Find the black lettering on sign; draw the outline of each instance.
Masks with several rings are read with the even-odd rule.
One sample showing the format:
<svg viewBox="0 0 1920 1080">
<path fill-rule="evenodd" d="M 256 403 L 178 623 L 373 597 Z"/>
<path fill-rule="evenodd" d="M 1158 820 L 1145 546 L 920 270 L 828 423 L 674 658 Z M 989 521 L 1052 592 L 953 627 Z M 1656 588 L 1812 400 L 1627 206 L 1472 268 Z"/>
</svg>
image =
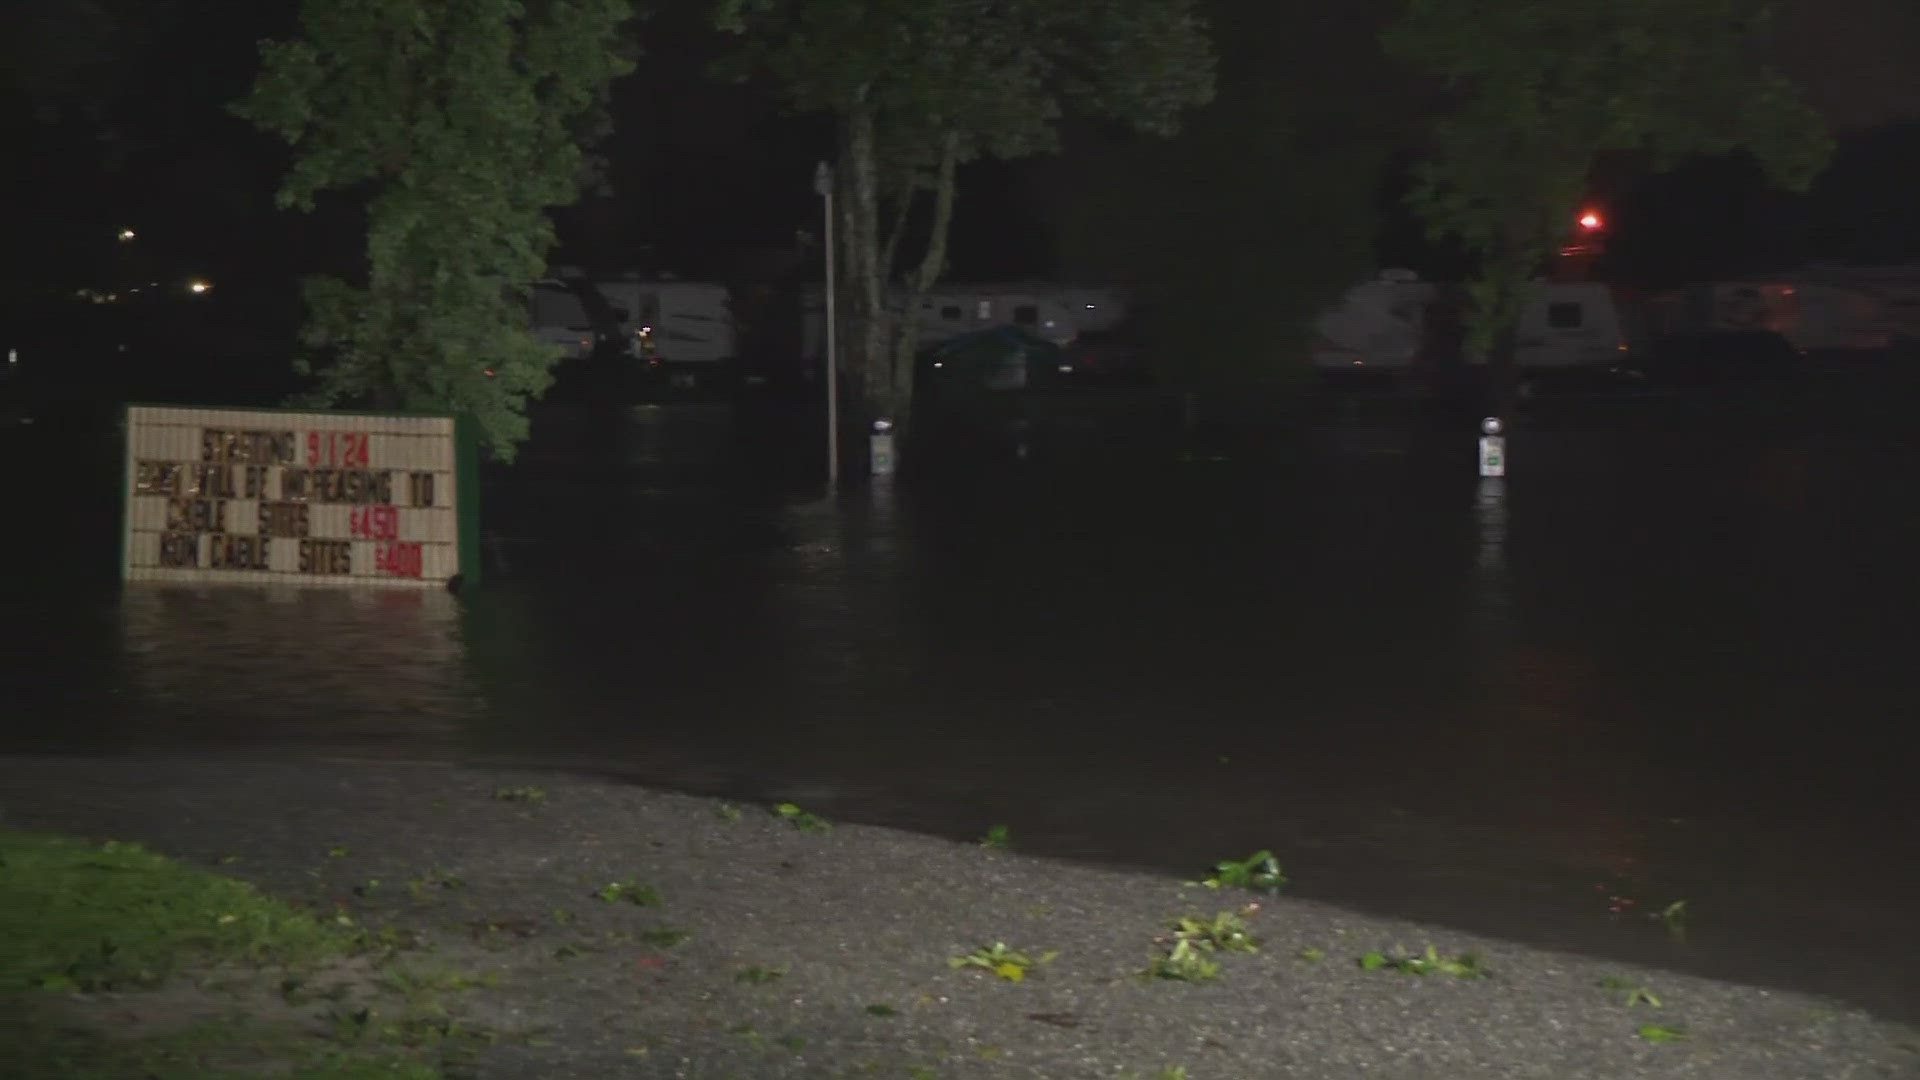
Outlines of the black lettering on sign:
<svg viewBox="0 0 1920 1080">
<path fill-rule="evenodd" d="M 219 498 L 235 498 L 239 495 L 234 482 L 232 466 L 216 465 L 200 465 L 192 467 L 189 479 L 190 493 Z"/>
<path fill-rule="evenodd" d="M 181 495 L 183 486 L 184 466 L 173 462 L 142 460 L 136 464 L 135 492 L 141 494 Z"/>
<path fill-rule="evenodd" d="M 410 505 L 417 507 L 432 507 L 435 501 L 434 492 L 435 475 L 431 472 L 413 472 L 408 474 Z"/>
<path fill-rule="evenodd" d="M 302 539 L 300 543 L 299 572 L 308 574 L 343 575 L 352 574 L 351 557 L 351 543 L 344 541 Z"/>
<path fill-rule="evenodd" d="M 282 499 L 326 503 L 391 503 L 392 471 L 352 470 L 315 468 L 282 470 Z"/>
<path fill-rule="evenodd" d="M 166 532 L 159 535 L 159 566 L 170 568 L 197 568 L 199 564 L 199 537 L 198 533 Z"/>
<path fill-rule="evenodd" d="M 215 568 L 258 570 L 269 570 L 270 541 L 267 537 L 234 535 L 211 537 L 209 543 L 209 566 Z"/>
<path fill-rule="evenodd" d="M 292 431 L 245 430 L 211 429 L 202 430 L 201 460 L 207 462 L 221 462 L 292 463 L 295 458 L 295 437 Z"/>
<path fill-rule="evenodd" d="M 276 536 L 294 538 L 310 536 L 309 507 L 306 503 L 282 502 L 261 502 L 258 512 L 258 532 L 263 536 Z"/>
<path fill-rule="evenodd" d="M 166 527 L 168 531 L 215 532 L 226 532 L 226 501 L 213 499 L 176 498 L 168 501 Z"/>
</svg>

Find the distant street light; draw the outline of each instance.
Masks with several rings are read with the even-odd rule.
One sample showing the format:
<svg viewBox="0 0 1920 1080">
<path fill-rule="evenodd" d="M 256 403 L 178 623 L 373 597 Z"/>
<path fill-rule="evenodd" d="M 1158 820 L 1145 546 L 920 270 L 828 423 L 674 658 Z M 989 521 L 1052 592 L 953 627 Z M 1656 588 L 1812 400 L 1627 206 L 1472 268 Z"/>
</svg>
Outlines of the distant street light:
<svg viewBox="0 0 1920 1080">
<path fill-rule="evenodd" d="M 132 241 L 136 235 L 134 230 L 130 228 L 121 228 L 117 235 L 119 240 L 124 243 Z"/>
<path fill-rule="evenodd" d="M 827 417 L 827 441 L 828 481 L 830 486 L 837 485 L 839 470 L 837 379 L 837 352 L 834 220 L 834 188 L 832 171 L 824 160 L 817 163 L 814 177 L 814 191 L 823 198 L 824 210 L 826 355 L 825 360 L 825 386 Z"/>
<path fill-rule="evenodd" d="M 189 283 L 188 288 L 190 292 L 196 295 L 202 295 L 208 292 L 212 287 L 211 283 L 201 280 L 194 280 Z"/>
</svg>

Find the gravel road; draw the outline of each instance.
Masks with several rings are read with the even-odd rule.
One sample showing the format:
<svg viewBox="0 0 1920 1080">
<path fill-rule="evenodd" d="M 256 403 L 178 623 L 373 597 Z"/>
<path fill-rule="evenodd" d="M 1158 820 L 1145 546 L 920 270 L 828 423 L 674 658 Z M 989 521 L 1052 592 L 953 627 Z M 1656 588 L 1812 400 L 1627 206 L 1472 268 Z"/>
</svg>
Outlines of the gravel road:
<svg viewBox="0 0 1920 1080">
<path fill-rule="evenodd" d="M 458 997 L 465 1020 L 499 1034 L 472 1066 L 478 1078 L 1115 1078 L 1211 1080 L 1423 1080 L 1700 1078 L 1770 1080 L 1920 1077 L 1920 1031 L 1821 999 L 1553 953 L 1288 898 L 1195 887 L 1171 878 L 1029 857 L 1006 851 L 862 825 L 803 830 L 761 806 L 743 806 L 579 776 L 419 763 L 162 757 L 92 759 L 0 757 L 0 822 L 142 842 L 162 852 L 250 880 L 273 893 L 415 932 L 446 968 L 498 976 Z M 1234 910 L 1258 901 L 1247 921 L 1262 951 L 1221 956 L 1218 978 L 1191 983 L 1140 976 L 1176 916 Z M 1363 952 L 1434 944 L 1442 954 L 1477 953 L 1489 975 L 1478 980 L 1360 968 Z M 995 942 L 1052 958 L 1019 983 L 949 966 L 949 958 Z M 648 887 L 657 905 L 597 898 L 610 882 Z M 1622 1003 L 1631 987 L 1653 990 L 1662 1007 Z M 1656 1043 L 1637 1034 L 1649 1022 L 1685 1035 Z M 1197 866 L 1229 854 L 1195 837 Z"/>
</svg>

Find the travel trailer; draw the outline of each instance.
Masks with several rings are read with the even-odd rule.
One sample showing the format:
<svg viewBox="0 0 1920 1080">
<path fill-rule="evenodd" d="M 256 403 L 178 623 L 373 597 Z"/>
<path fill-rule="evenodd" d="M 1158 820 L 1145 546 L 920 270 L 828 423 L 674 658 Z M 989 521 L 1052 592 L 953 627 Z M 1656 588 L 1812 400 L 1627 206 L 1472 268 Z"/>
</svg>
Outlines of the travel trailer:
<svg viewBox="0 0 1920 1080">
<path fill-rule="evenodd" d="M 1920 340 L 1920 266 L 1887 267 L 1822 267 L 1743 279 L 1698 283 L 1655 296 L 1649 306 L 1655 331 L 1663 333 L 1769 330 L 1786 337 L 1795 347 L 1807 352 L 1843 352 L 1881 350 Z"/>
<path fill-rule="evenodd" d="M 623 278 L 595 280 L 596 287 L 622 317 L 636 357 L 672 370 L 714 369 L 734 362 L 737 351 L 737 333 L 731 309 L 731 294 L 726 286 L 708 282 Z"/>
<path fill-rule="evenodd" d="M 595 355 L 632 357 L 679 386 L 692 386 L 726 370 L 736 359 L 737 337 L 729 290 L 723 285 L 704 282 L 643 279 L 637 276 L 591 277 L 576 269 L 556 268 L 553 277 L 534 283 L 530 293 L 530 321 L 536 337 L 562 348 L 562 359 L 581 359 Z"/>
<path fill-rule="evenodd" d="M 923 349 L 962 335 L 1002 326 L 1019 326 L 1056 345 L 1070 344 L 1082 331 L 1111 329 L 1125 315 L 1124 299 L 1116 290 L 1040 283 L 938 284 L 921 298 L 917 320 L 917 346 Z M 807 291 L 803 329 L 803 355 L 813 361 L 825 354 L 824 290 L 816 285 Z"/>
<path fill-rule="evenodd" d="M 1458 298 L 1459 290 L 1419 280 L 1411 271 L 1391 270 L 1349 291 L 1342 301 L 1325 312 L 1314 323 L 1313 363 L 1321 371 L 1399 373 L 1419 365 L 1436 347 L 1438 306 L 1443 299 Z M 1516 330 L 1516 362 L 1522 369 L 1558 369 L 1612 366 L 1629 347 L 1623 319 L 1607 285 L 1597 282 L 1541 282 L 1535 283 Z"/>
</svg>

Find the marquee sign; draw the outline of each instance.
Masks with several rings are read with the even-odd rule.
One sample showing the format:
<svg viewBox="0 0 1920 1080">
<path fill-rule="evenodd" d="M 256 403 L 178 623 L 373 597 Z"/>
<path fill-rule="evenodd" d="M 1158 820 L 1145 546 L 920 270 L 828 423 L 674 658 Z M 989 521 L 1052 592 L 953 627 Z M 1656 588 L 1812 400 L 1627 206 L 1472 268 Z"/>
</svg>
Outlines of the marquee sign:
<svg viewBox="0 0 1920 1080">
<path fill-rule="evenodd" d="M 227 409 L 136 405 L 127 407 L 122 578 L 129 582 L 351 586 L 447 586 L 477 582 L 477 453 L 467 422 L 449 416 Z"/>
</svg>

